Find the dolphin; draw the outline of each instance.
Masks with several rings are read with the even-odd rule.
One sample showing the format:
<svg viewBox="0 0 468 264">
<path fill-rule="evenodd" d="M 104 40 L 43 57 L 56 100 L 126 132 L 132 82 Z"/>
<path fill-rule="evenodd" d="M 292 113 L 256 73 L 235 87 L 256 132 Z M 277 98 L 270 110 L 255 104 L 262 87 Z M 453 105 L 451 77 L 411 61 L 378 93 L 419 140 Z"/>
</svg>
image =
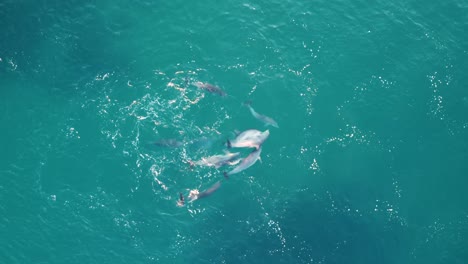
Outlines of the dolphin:
<svg viewBox="0 0 468 264">
<path fill-rule="evenodd" d="M 208 189 L 202 192 L 199 192 L 197 189 L 193 190 L 190 191 L 189 196 L 190 202 L 192 202 L 198 199 L 204 198 L 212 194 L 221 186 L 221 182 L 219 181 L 218 181 Z"/>
<path fill-rule="evenodd" d="M 264 132 L 258 131 L 260 130 L 250 129 L 252 130 L 247 130 L 239 134 L 233 141 L 227 140 L 227 147 L 229 148 L 233 147 L 238 148 L 246 147 L 250 148 L 254 147 L 259 150 L 260 145 L 268 138 L 269 134 L 269 130 L 265 130 Z"/>
<path fill-rule="evenodd" d="M 219 138 L 219 136 L 215 137 L 210 137 L 202 136 L 204 137 L 197 138 L 188 142 L 188 146 L 193 150 L 206 149 L 210 149 L 213 145 Z"/>
<path fill-rule="evenodd" d="M 246 158 L 241 161 L 241 163 L 232 170 L 229 172 L 224 172 L 224 176 L 227 178 L 229 178 L 229 176 L 240 172 L 247 169 L 248 168 L 255 164 L 257 160 L 261 160 L 260 156 L 261 152 L 261 147 L 251 152 Z"/>
<path fill-rule="evenodd" d="M 223 97 L 224 97 L 227 95 L 225 91 L 224 91 L 220 88 L 217 86 L 207 83 L 205 83 L 197 81 L 193 84 L 200 89 L 207 91 L 211 93 L 217 94 Z"/>
<path fill-rule="evenodd" d="M 279 127 L 276 121 L 269 117 L 258 113 L 254 110 L 252 106 L 250 101 L 248 101 L 243 104 L 247 107 L 248 107 L 252 115 L 257 119 L 261 121 L 267 126 L 269 125 L 274 127 L 279 128 Z"/>
<path fill-rule="evenodd" d="M 232 165 L 236 164 L 241 160 L 235 160 L 240 156 L 240 152 L 233 153 L 227 152 L 223 155 L 218 155 L 207 157 L 195 162 L 189 161 L 190 165 L 193 166 L 193 165 L 206 166 L 210 167 L 211 166 L 218 168 L 227 164 Z"/>
<path fill-rule="evenodd" d="M 149 145 L 152 145 L 160 147 L 175 148 L 179 147 L 183 145 L 183 142 L 179 141 L 175 139 L 161 139 L 159 140 L 154 142 Z"/>
</svg>

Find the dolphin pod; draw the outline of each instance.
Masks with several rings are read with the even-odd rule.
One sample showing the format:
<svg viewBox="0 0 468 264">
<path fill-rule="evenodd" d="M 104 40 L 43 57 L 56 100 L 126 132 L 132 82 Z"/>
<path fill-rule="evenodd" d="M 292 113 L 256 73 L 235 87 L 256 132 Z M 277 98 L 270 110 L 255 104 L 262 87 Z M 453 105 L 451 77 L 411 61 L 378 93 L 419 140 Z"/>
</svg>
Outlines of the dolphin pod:
<svg viewBox="0 0 468 264">
<path fill-rule="evenodd" d="M 262 131 L 255 129 L 249 129 L 237 134 L 234 139 L 227 139 L 226 145 L 228 149 L 235 148 L 254 148 L 245 158 L 241 158 L 241 152 L 230 152 L 226 150 L 224 154 L 204 157 L 196 161 L 187 160 L 191 167 L 198 166 L 213 167 L 217 169 L 224 166 L 236 166 L 230 170 L 223 171 L 224 178 L 229 179 L 233 174 L 238 174 L 246 170 L 255 164 L 259 160 L 261 161 L 262 146 L 268 138 L 270 134 L 269 130 Z M 207 189 L 201 192 L 197 189 L 190 190 L 188 197 L 190 203 L 203 198 L 210 196 L 219 189 L 222 181 L 218 181 Z M 257 112 L 251 105 L 251 101 L 246 101 L 243 105 L 247 107 L 254 118 L 262 122 L 266 126 L 271 126 L 279 129 L 278 123 L 272 118 Z M 209 83 L 197 81 L 191 84 L 200 89 L 210 93 L 216 94 L 222 97 L 226 97 L 227 93 L 219 87 Z M 211 147 L 213 141 L 205 138 L 189 142 L 193 145 L 201 148 L 201 146 L 206 150 Z M 157 142 L 156 145 L 174 147 L 180 146 L 176 140 L 170 140 L 166 142 Z M 179 193 L 179 198 L 177 202 L 177 206 L 185 206 L 184 194 Z M 188 86 L 188 77 L 184 81 Z M 208 147 L 204 147 L 206 144 Z"/>
</svg>

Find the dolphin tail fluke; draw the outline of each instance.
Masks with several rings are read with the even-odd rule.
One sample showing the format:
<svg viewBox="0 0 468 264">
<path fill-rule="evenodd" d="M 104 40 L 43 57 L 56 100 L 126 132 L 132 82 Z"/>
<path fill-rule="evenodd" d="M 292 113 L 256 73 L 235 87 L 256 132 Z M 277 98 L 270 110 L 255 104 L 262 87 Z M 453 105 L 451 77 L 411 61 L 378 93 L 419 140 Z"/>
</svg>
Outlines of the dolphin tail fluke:
<svg viewBox="0 0 468 264">
<path fill-rule="evenodd" d="M 228 179 L 229 179 L 229 176 L 227 172 L 225 172 L 223 173 L 225 178 Z"/>
</svg>

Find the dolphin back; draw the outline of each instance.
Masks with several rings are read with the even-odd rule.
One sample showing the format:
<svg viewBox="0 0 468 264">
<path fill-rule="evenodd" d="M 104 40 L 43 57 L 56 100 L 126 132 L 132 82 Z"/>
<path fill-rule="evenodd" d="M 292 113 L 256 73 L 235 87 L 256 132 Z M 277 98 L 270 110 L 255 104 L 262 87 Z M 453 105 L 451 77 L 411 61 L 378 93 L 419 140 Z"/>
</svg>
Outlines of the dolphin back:
<svg viewBox="0 0 468 264">
<path fill-rule="evenodd" d="M 241 172 L 244 170 L 245 170 L 255 164 L 257 160 L 259 160 L 262 149 L 260 146 L 259 148 L 251 152 L 246 158 L 241 161 L 241 163 L 232 170 L 229 172 L 224 172 L 224 176 L 227 178 L 231 175 Z"/>
<path fill-rule="evenodd" d="M 221 182 L 219 181 L 217 182 L 212 186 L 208 189 L 200 193 L 199 192 L 198 199 L 200 199 L 206 197 L 212 194 L 216 191 L 218 190 L 221 185 Z"/>
</svg>

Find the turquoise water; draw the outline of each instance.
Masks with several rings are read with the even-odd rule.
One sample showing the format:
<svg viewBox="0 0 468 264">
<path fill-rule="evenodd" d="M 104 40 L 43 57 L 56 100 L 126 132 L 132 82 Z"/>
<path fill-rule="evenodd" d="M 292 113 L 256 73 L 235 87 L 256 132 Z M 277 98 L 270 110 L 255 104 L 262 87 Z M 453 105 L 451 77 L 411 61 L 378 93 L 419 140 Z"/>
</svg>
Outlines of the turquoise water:
<svg viewBox="0 0 468 264">
<path fill-rule="evenodd" d="M 0 148 L 0 263 L 435 263 L 466 263 L 468 259 L 468 181 L 466 177 L 468 148 L 468 3 L 464 1 L 316 1 L 75 1 L 34 1 L 2 0 L 0 6 Z M 256 110 L 277 120 L 279 128 L 269 127 L 270 135 L 262 147 L 262 161 L 224 181 L 222 169 L 189 166 L 187 162 L 223 152 L 225 139 L 234 137 L 234 130 L 266 129 L 241 103 L 248 99 Z M 211 196 L 180 207 L 176 206 L 180 191 L 186 196 L 191 189 L 205 190 L 221 179 L 221 188 Z M 196 81 L 213 83 L 226 91 L 227 97 L 206 93 L 192 85 Z M 147 145 L 162 139 L 175 139 L 185 144 L 177 149 Z M 212 146 L 188 143 L 205 137 L 211 140 Z M 245 157 L 250 151 L 239 149 Z"/>
</svg>

